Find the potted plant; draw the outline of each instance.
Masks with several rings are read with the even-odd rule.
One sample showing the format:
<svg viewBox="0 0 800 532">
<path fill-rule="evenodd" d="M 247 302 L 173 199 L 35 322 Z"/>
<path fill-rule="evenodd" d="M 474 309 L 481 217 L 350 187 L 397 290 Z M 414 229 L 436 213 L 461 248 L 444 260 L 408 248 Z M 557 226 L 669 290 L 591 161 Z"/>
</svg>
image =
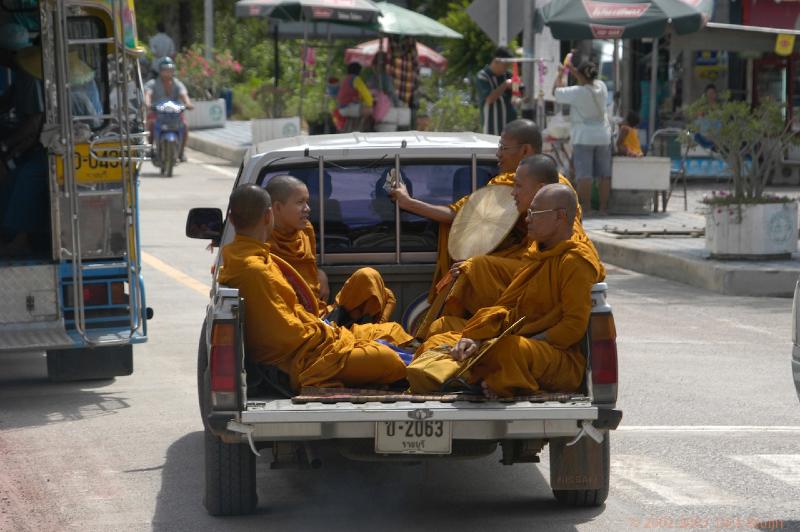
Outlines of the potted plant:
<svg viewBox="0 0 800 532">
<path fill-rule="evenodd" d="M 765 193 L 766 186 L 791 145 L 797 143 L 796 133 L 792 127 L 792 122 L 784 118 L 785 106 L 773 100 L 765 100 L 755 107 L 744 101 L 732 101 L 724 97 L 722 103 L 710 103 L 703 98 L 690 106 L 686 113 L 691 118 L 690 130 L 704 137 L 704 142 L 712 146 L 726 164 L 730 172 L 730 190 L 712 193 L 702 199 L 706 218 L 706 248 L 714 259 L 765 259 L 788 258 L 797 251 L 798 225 L 797 204 L 793 199 Z"/>
<path fill-rule="evenodd" d="M 191 128 L 223 127 L 226 119 L 227 100 L 220 97 L 232 83 L 234 78 L 240 74 L 242 69 L 241 65 L 233 59 L 230 51 L 215 52 L 210 60 L 205 57 L 201 46 L 195 46 L 176 56 L 177 76 L 186 86 L 190 96 L 194 101 L 195 109 L 187 112 L 187 120 Z"/>
</svg>

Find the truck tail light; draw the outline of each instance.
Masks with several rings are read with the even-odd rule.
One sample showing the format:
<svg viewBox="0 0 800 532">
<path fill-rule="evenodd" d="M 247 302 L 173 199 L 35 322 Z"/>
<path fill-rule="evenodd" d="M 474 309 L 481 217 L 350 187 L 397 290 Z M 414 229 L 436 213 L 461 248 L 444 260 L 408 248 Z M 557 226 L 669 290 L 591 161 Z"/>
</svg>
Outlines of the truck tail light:
<svg viewBox="0 0 800 532">
<path fill-rule="evenodd" d="M 591 358 L 592 382 L 595 400 L 599 402 L 615 402 L 617 394 L 618 372 L 618 366 L 616 340 L 616 333 L 613 315 L 609 313 L 593 314 L 591 318 Z"/>
<path fill-rule="evenodd" d="M 235 331 L 233 323 L 216 323 L 213 327 L 209 362 L 210 372 L 210 389 L 212 397 L 212 404 L 218 408 L 235 407 L 236 399 L 236 354 Z"/>
</svg>

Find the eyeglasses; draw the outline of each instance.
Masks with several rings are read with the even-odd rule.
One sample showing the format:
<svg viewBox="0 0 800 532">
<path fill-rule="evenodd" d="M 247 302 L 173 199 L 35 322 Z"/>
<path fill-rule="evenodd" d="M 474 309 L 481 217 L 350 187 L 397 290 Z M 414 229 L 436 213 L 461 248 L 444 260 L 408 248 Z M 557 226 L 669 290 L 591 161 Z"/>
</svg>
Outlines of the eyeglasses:
<svg viewBox="0 0 800 532">
<path fill-rule="evenodd" d="M 559 211 L 566 210 L 565 208 L 558 208 L 543 210 L 539 210 L 537 211 L 529 208 L 528 210 L 527 208 L 527 215 L 532 218 L 534 215 L 550 212 L 555 212 Z"/>
<path fill-rule="evenodd" d="M 498 144 L 498 150 L 502 151 L 523 146 L 525 144 L 509 145 L 504 145 L 502 143 Z"/>
</svg>

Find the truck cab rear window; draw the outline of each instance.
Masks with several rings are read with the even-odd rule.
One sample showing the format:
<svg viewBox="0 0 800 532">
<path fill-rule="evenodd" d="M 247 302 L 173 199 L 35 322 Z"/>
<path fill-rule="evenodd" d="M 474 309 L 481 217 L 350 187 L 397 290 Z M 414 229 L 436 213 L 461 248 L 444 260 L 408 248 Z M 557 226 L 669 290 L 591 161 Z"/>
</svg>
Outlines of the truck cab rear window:
<svg viewBox="0 0 800 532">
<path fill-rule="evenodd" d="M 324 206 L 325 220 L 325 254 L 394 252 L 398 235 L 402 252 L 436 252 L 438 239 L 438 223 L 401 210 L 399 236 L 396 230 L 396 208 L 384 187 L 387 176 L 395 164 L 388 162 L 377 166 L 349 167 L 326 166 L 321 188 L 318 165 L 271 170 L 260 176 L 259 184 L 264 187 L 273 176 L 289 174 L 303 181 L 309 189 L 311 213 L 310 218 L 319 239 L 323 231 L 320 222 L 320 213 Z M 410 194 L 414 197 L 432 204 L 449 205 L 472 191 L 472 168 L 470 163 L 414 163 L 401 165 L 401 174 Z M 479 189 L 497 173 L 494 164 L 478 164 L 476 184 Z M 320 197 L 320 187 L 324 193 Z"/>
</svg>

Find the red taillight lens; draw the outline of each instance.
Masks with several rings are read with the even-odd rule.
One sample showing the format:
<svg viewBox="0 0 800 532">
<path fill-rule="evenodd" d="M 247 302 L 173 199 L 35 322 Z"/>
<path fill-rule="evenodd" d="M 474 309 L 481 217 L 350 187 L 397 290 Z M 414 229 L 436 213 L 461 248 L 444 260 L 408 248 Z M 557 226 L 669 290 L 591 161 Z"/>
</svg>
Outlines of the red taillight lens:
<svg viewBox="0 0 800 532">
<path fill-rule="evenodd" d="M 594 384 L 616 384 L 618 379 L 617 364 L 617 353 L 615 340 L 603 340 L 593 341 L 591 350 L 592 372 L 592 380 Z"/>
<path fill-rule="evenodd" d="M 591 315 L 591 336 L 592 340 L 591 351 L 592 379 L 594 384 L 616 384 L 618 379 L 618 372 L 615 323 L 611 313 Z"/>
<path fill-rule="evenodd" d="M 126 287 L 127 283 L 120 282 L 116 282 L 110 284 L 111 290 L 111 303 L 115 305 L 120 305 L 128 303 L 128 296 L 126 292 Z"/>
<path fill-rule="evenodd" d="M 211 350 L 210 357 L 211 379 L 211 392 L 235 392 L 236 363 L 234 338 L 235 340 L 234 328 L 232 324 L 215 324 L 213 329 Z"/>
</svg>

